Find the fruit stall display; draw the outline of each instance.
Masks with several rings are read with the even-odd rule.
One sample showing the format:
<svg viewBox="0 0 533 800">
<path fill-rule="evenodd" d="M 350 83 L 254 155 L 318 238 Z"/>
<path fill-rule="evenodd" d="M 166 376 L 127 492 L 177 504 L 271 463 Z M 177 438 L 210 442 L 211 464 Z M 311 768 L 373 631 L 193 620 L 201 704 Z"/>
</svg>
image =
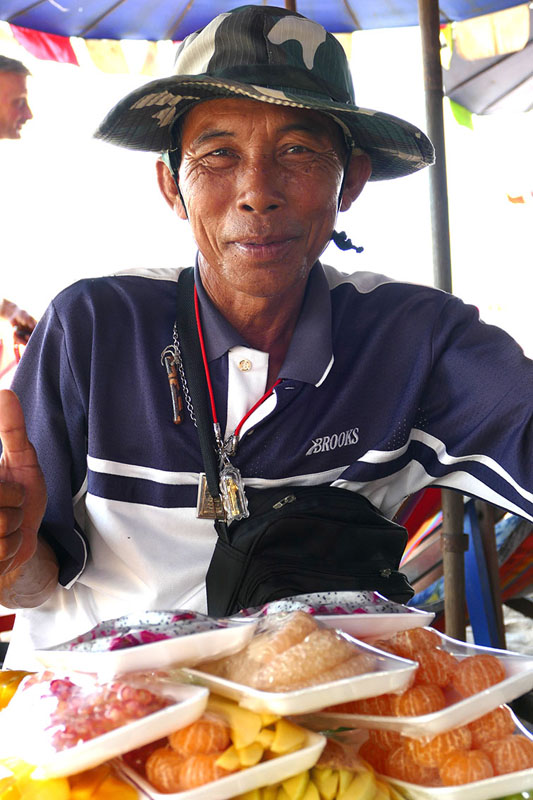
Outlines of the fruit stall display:
<svg viewBox="0 0 533 800">
<path fill-rule="evenodd" d="M 346 627 L 353 633 L 357 615 L 376 613 L 375 625 L 365 618 L 361 639 L 345 633 L 338 604 L 332 604 L 336 628 L 322 622 L 329 608 L 311 609 L 293 606 L 211 625 L 187 615 L 187 626 L 168 628 L 169 616 L 184 619 L 183 613 L 166 612 L 164 633 L 156 611 L 128 630 L 120 620 L 100 625 L 98 630 L 42 654 L 43 671 L 35 673 L 0 671 L 0 800 L 133 800 L 140 798 L 187 800 L 496 800 L 533 800 L 533 739 L 505 704 L 533 687 L 533 659 L 519 654 L 466 645 L 426 627 L 427 619 L 405 626 L 406 608 L 376 610 L 365 596 L 366 607 L 344 609 Z M 203 636 L 208 659 L 202 658 L 202 643 L 190 638 Z"/>
</svg>

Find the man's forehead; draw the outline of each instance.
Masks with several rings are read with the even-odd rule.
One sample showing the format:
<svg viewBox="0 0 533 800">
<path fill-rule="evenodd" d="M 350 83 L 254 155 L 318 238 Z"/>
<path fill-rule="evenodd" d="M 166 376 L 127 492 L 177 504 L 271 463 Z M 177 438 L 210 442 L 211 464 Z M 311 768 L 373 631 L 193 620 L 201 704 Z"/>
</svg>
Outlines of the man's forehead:
<svg viewBox="0 0 533 800">
<path fill-rule="evenodd" d="M 342 142 L 342 133 L 340 128 L 328 115 L 314 111 L 271 104 L 243 98 L 225 98 L 205 101 L 197 104 L 184 115 L 181 128 L 187 139 L 198 143 L 222 135 L 234 135 L 244 128 L 250 128 L 256 124 L 265 123 L 276 133 L 280 133 L 302 131 L 317 135 L 329 135 Z"/>
<path fill-rule="evenodd" d="M 7 93 L 21 95 L 27 95 L 26 75 L 10 72 L 0 72 L 0 91 Z"/>
</svg>

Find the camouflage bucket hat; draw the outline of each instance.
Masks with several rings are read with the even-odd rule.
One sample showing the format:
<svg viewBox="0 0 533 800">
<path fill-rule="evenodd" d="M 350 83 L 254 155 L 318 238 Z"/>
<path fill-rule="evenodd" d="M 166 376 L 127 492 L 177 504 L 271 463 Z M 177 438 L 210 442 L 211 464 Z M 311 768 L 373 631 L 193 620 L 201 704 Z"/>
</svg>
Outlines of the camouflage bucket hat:
<svg viewBox="0 0 533 800">
<path fill-rule="evenodd" d="M 418 128 L 399 118 L 377 111 L 357 107 L 348 63 L 340 42 L 320 25 L 300 15 L 282 8 L 248 5 L 220 14 L 204 28 L 188 36 L 180 45 L 176 55 L 174 75 L 152 81 L 128 94 L 108 114 L 95 133 L 96 138 L 128 148 L 160 152 L 170 151 L 175 141 L 175 122 L 196 103 L 216 98 L 241 97 L 277 105 L 313 110 L 328 114 L 342 129 L 349 146 L 363 149 L 372 160 L 372 180 L 388 179 L 409 174 L 433 163 L 434 153 L 431 142 Z"/>
</svg>

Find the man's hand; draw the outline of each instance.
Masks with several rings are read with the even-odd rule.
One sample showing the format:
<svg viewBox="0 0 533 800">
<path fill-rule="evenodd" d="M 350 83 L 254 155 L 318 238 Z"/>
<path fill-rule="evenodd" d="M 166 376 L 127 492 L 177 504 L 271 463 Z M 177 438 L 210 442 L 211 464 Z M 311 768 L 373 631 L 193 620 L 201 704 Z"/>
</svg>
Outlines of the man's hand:
<svg viewBox="0 0 533 800">
<path fill-rule="evenodd" d="M 15 341 L 20 344 L 26 344 L 37 323 L 37 321 L 26 311 L 20 308 L 14 303 L 4 298 L 0 305 L 0 317 L 8 321 L 13 326 Z"/>
<path fill-rule="evenodd" d="M 0 460 L 0 585 L 3 581 L 1 577 L 13 572 L 31 559 L 37 549 L 37 533 L 43 517 L 46 506 L 46 489 L 43 475 L 38 462 L 35 450 L 27 438 L 23 411 L 15 394 L 8 390 L 0 391 L 0 435 L 3 451 Z"/>
</svg>

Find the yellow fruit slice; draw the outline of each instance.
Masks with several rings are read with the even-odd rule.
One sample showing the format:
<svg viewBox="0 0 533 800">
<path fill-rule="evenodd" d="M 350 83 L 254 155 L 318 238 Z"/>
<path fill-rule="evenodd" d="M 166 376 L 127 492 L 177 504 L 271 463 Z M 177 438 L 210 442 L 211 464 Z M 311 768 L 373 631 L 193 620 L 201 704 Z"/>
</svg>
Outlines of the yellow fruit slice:
<svg viewBox="0 0 533 800">
<path fill-rule="evenodd" d="M 267 728 L 263 728 L 259 733 L 257 737 L 257 741 L 262 745 L 264 749 L 270 749 L 275 735 L 275 731 L 271 729 Z"/>
<path fill-rule="evenodd" d="M 339 786 L 339 774 L 337 770 L 329 767 L 315 767 L 312 771 L 312 778 L 314 783 L 318 789 L 322 800 L 335 800 Z"/>
<path fill-rule="evenodd" d="M 231 733 L 231 739 L 237 748 L 241 748 L 246 747 L 256 740 L 261 729 L 262 725 L 261 716 L 247 709 L 241 708 L 231 701 L 222 698 L 215 695 L 210 695 L 208 700 L 207 707 L 208 710 L 218 714 L 230 725 Z"/>
<path fill-rule="evenodd" d="M 248 791 L 233 798 L 233 800 L 263 800 L 261 790 L 257 788 Z"/>
<path fill-rule="evenodd" d="M 320 800 L 320 797 L 318 789 L 312 781 L 309 781 L 304 794 L 301 800 Z"/>
<path fill-rule="evenodd" d="M 300 727 L 283 719 L 279 719 L 275 726 L 275 735 L 269 750 L 275 753 L 286 753 L 299 749 L 305 744 L 307 736 L 306 731 Z"/>
<path fill-rule="evenodd" d="M 109 765 L 104 764 L 77 774 L 68 777 L 70 788 L 70 800 L 88 800 L 107 776 L 111 773 L 111 769 Z"/>
<path fill-rule="evenodd" d="M 344 769 L 339 769 L 338 772 L 339 783 L 338 792 L 338 798 L 345 792 L 352 781 L 354 777 L 353 771 Z"/>
<path fill-rule="evenodd" d="M 376 788 L 376 783 L 372 773 L 365 771 L 356 775 L 343 794 L 338 794 L 338 800 L 374 800 Z"/>
<path fill-rule="evenodd" d="M 244 768 L 253 766 L 260 762 L 264 753 L 264 749 L 260 743 L 255 741 L 245 747 L 241 748 L 236 748 L 240 764 Z"/>
<path fill-rule="evenodd" d="M 263 727 L 266 727 L 275 723 L 280 719 L 279 715 L 267 712 L 261 712 L 260 714 Z"/>
<path fill-rule="evenodd" d="M 216 761 L 217 766 L 219 766 L 231 772 L 240 769 L 241 765 L 239 754 L 235 745 L 232 745 L 222 753 Z"/>
<path fill-rule="evenodd" d="M 135 788 L 121 779 L 117 776 L 110 774 L 97 788 L 91 800 L 138 800 L 138 794 Z"/>
<path fill-rule="evenodd" d="M 70 795 L 70 786 L 67 778 L 55 778 L 51 779 L 35 780 L 29 779 L 24 785 L 20 795 L 21 800 L 68 800 Z"/>
<path fill-rule="evenodd" d="M 282 785 L 291 800 L 302 800 L 309 782 L 309 773 L 307 770 L 282 781 Z"/>
</svg>

